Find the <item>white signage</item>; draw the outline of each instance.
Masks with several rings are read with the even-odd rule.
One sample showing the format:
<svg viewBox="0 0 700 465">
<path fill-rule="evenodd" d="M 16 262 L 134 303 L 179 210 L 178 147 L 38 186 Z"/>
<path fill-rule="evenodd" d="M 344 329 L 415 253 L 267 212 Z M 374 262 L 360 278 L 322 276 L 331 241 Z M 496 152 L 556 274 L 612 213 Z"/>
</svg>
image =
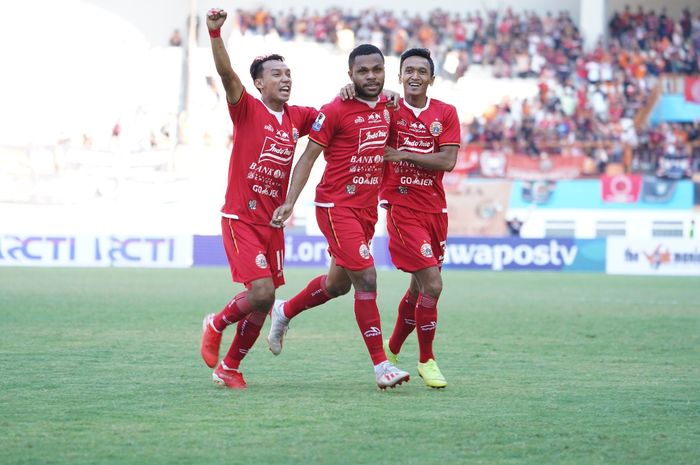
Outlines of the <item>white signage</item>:
<svg viewBox="0 0 700 465">
<path fill-rule="evenodd" d="M 695 275 L 700 276 L 700 241 L 688 239 L 663 238 L 642 240 L 627 239 L 619 237 L 611 237 L 607 239 L 606 270 L 607 274 L 664 275 Z"/>
</svg>

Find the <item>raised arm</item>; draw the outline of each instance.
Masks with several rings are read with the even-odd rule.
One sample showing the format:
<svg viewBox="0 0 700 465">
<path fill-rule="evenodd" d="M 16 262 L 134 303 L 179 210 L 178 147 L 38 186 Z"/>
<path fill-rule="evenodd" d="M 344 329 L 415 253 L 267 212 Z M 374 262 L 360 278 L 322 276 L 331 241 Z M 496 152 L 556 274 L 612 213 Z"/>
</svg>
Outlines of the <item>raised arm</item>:
<svg viewBox="0 0 700 465">
<path fill-rule="evenodd" d="M 451 171 L 455 166 L 459 147 L 455 145 L 448 145 L 441 147 L 441 151 L 431 154 L 422 154 L 409 152 L 399 151 L 387 146 L 385 150 L 384 161 L 389 162 L 408 161 L 418 166 L 423 168 L 441 171 Z"/>
<path fill-rule="evenodd" d="M 235 105 L 241 98 L 243 91 L 243 85 L 239 77 L 232 68 L 229 56 L 227 52 L 223 41 L 220 35 L 220 30 L 227 17 L 227 12 L 221 9 L 213 8 L 207 12 L 207 25 L 209 32 L 214 60 L 217 72 L 221 78 L 226 94 L 228 102 Z"/>
<path fill-rule="evenodd" d="M 288 194 L 284 203 L 274 211 L 270 223 L 271 226 L 281 228 L 286 220 L 290 217 L 294 206 L 300 194 L 307 182 L 312 168 L 317 158 L 322 151 L 324 147 L 311 140 L 309 140 L 305 150 L 294 168 L 291 180 Z"/>
</svg>

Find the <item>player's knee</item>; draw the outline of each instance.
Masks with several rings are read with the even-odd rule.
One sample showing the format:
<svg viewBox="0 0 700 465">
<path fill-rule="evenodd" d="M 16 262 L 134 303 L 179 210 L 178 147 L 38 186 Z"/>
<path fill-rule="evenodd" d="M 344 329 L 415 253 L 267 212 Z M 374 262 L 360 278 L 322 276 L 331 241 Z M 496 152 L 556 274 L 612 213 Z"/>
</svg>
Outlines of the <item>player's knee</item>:
<svg viewBox="0 0 700 465">
<path fill-rule="evenodd" d="M 361 291 L 376 292 L 376 270 L 373 268 L 369 268 L 355 275 L 354 281 L 355 289 Z"/>
<path fill-rule="evenodd" d="M 352 284 L 351 282 L 344 282 L 342 283 L 333 283 L 330 285 L 327 284 L 327 293 L 333 297 L 336 297 L 347 294 L 350 291 Z"/>
<path fill-rule="evenodd" d="M 432 297 L 439 297 L 442 291 L 442 287 L 443 285 L 441 277 L 437 276 L 436 278 L 431 279 L 424 283 L 422 293 Z"/>
<path fill-rule="evenodd" d="M 266 311 L 270 309 L 274 303 L 275 297 L 275 286 L 271 283 L 261 283 L 252 287 L 250 290 L 248 299 L 251 305 L 258 311 Z"/>
</svg>

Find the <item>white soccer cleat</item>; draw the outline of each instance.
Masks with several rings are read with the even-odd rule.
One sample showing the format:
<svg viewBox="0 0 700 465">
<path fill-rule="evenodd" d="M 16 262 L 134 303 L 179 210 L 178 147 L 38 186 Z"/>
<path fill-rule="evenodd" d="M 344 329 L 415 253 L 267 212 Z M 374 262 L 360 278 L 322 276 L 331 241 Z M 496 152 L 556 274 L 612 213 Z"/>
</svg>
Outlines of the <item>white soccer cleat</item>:
<svg viewBox="0 0 700 465">
<path fill-rule="evenodd" d="M 376 382 L 379 389 L 384 390 L 388 387 L 392 388 L 405 382 L 409 381 L 410 377 L 409 373 L 399 369 L 387 361 L 385 361 L 375 367 Z"/>
<path fill-rule="evenodd" d="M 283 338 L 287 331 L 289 324 L 289 319 L 284 314 L 283 308 L 286 301 L 284 300 L 275 300 L 273 307 L 270 313 L 271 321 L 271 325 L 267 339 L 268 341 L 269 350 L 275 355 L 279 355 L 281 353 L 283 346 Z"/>
</svg>

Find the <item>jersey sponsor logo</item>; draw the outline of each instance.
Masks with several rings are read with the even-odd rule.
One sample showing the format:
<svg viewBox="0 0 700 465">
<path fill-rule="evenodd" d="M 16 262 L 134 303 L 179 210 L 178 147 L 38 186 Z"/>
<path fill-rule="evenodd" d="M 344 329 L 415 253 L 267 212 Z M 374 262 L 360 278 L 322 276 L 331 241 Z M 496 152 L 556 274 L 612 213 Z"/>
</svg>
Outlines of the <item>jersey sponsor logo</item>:
<svg viewBox="0 0 700 465">
<path fill-rule="evenodd" d="M 382 333 L 380 329 L 376 327 L 372 326 L 367 330 L 363 332 L 364 337 L 372 337 L 381 336 Z"/>
<path fill-rule="evenodd" d="M 352 195 L 356 193 L 356 185 L 350 184 L 348 185 L 346 185 L 346 193 Z"/>
<path fill-rule="evenodd" d="M 426 127 L 420 122 L 414 122 L 410 124 L 410 129 L 417 132 L 425 131 L 426 129 Z"/>
<path fill-rule="evenodd" d="M 400 177 L 400 183 L 404 185 L 434 186 L 434 180 L 430 178 L 424 178 L 405 176 Z"/>
<path fill-rule="evenodd" d="M 291 164 L 294 154 L 294 145 L 281 143 L 270 137 L 266 137 L 258 162 L 268 161 L 276 164 L 287 165 Z"/>
<path fill-rule="evenodd" d="M 255 262 L 258 267 L 263 269 L 267 267 L 267 261 L 265 255 L 261 253 L 260 253 L 255 257 Z"/>
<path fill-rule="evenodd" d="M 354 164 L 380 164 L 383 160 L 383 155 L 357 155 L 351 157 L 350 162 Z"/>
<path fill-rule="evenodd" d="M 256 210 L 257 206 L 257 204 L 256 200 L 249 200 L 248 203 L 248 209 L 252 210 Z"/>
<path fill-rule="evenodd" d="M 375 124 L 381 122 L 381 118 L 379 114 L 377 113 L 371 113 L 368 117 L 368 123 L 373 124 Z"/>
<path fill-rule="evenodd" d="M 424 257 L 429 258 L 433 257 L 433 253 L 430 244 L 426 243 L 423 243 L 420 248 L 420 252 Z"/>
<path fill-rule="evenodd" d="M 364 259 L 369 259 L 370 257 L 370 251 L 368 246 L 365 243 L 361 244 L 359 248 L 359 252 L 360 256 Z"/>
<path fill-rule="evenodd" d="M 264 129 L 270 132 L 275 132 L 273 126 L 270 124 L 268 124 L 264 126 Z"/>
<path fill-rule="evenodd" d="M 391 120 L 389 110 L 385 108 L 383 112 L 384 119 L 388 125 L 389 124 Z"/>
<path fill-rule="evenodd" d="M 312 129 L 315 131 L 320 131 L 323 125 L 326 118 L 325 114 L 321 112 L 320 111 L 316 119 L 312 125 Z"/>
<path fill-rule="evenodd" d="M 297 142 L 300 136 L 298 129 L 295 127 L 293 127 L 292 130 L 292 135 L 294 142 Z"/>
<path fill-rule="evenodd" d="M 288 141 L 289 139 L 289 135 L 286 131 L 282 130 L 278 130 L 277 132 L 276 130 L 276 136 L 284 140 Z"/>
<path fill-rule="evenodd" d="M 359 116 L 355 118 L 354 123 L 357 124 L 365 123 L 365 121 L 364 117 L 360 116 Z"/>
<path fill-rule="evenodd" d="M 437 121 L 435 121 L 431 123 L 430 128 L 430 132 L 433 136 L 437 137 L 438 136 L 442 133 L 443 129 L 441 122 Z"/>
<path fill-rule="evenodd" d="M 371 177 L 365 176 L 354 176 L 352 180 L 353 183 L 357 185 L 379 185 L 380 180 L 378 176 Z"/>
<path fill-rule="evenodd" d="M 375 148 L 384 150 L 389 132 L 384 128 L 360 128 L 358 154 L 365 150 Z"/>
<path fill-rule="evenodd" d="M 403 151 L 407 151 L 415 153 L 433 153 L 435 148 L 434 145 L 434 139 L 429 136 L 418 136 L 408 132 L 398 131 L 398 137 L 397 150 Z"/>
<path fill-rule="evenodd" d="M 268 196 L 274 198 L 278 198 L 281 192 L 277 189 L 271 189 L 270 186 L 265 186 L 257 185 L 257 184 L 252 186 L 252 190 L 256 193 L 262 195 Z"/>
<path fill-rule="evenodd" d="M 399 119 L 396 124 L 399 126 L 407 127 L 408 125 L 407 121 L 404 119 Z"/>
<path fill-rule="evenodd" d="M 404 186 L 399 186 L 398 189 L 399 194 L 405 195 L 408 194 L 409 190 L 408 187 Z"/>
</svg>

